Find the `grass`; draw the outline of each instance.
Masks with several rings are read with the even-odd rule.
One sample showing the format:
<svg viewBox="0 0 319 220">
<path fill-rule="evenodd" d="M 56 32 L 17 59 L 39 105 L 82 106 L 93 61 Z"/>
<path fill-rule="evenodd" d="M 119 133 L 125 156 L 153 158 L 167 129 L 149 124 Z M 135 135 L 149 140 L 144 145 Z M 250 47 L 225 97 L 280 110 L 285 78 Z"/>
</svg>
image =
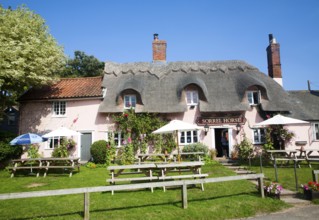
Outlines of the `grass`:
<svg viewBox="0 0 319 220">
<path fill-rule="evenodd" d="M 153 194 L 148 190 L 117 192 L 112 196 L 110 192 L 104 193 L 90 193 L 90 215 L 91 219 L 183 219 L 221 219 L 242 218 L 257 215 L 255 214 L 274 212 L 289 207 L 284 201 L 268 198 L 262 199 L 256 189 L 255 185 L 245 180 L 239 181 L 205 184 L 205 192 L 201 191 L 199 186 L 188 189 L 188 209 L 182 209 L 181 196 L 181 190 L 176 188 L 174 189 L 169 189 L 165 192 L 160 188 L 156 188 Z M 0 201 L 0 219 L 83 219 L 83 195 L 69 195 L 65 196 L 59 196 L 9 200 L 4 200 Z M 46 178 L 26 175 L 19 175 L 10 179 L 10 174 L 6 171 L 0 171 L 0 193 L 20 192 L 97 186 L 108 185 L 105 181 L 109 175 L 106 168 L 102 168 L 90 169 L 85 167 L 81 167 L 81 172 L 75 173 L 70 179 L 67 173 L 63 174 L 57 174 L 49 173 Z M 203 173 L 209 173 L 209 177 L 215 177 L 235 175 L 232 171 L 219 164 L 205 165 L 202 170 Z"/>
<path fill-rule="evenodd" d="M 286 161 L 282 162 L 277 163 L 278 172 L 278 181 L 283 187 L 292 191 L 296 191 L 296 185 L 295 178 L 294 165 L 292 161 L 291 163 L 287 165 Z M 301 164 L 301 168 L 296 167 L 298 168 L 296 169 L 298 184 L 298 192 L 303 193 L 301 187 L 300 189 L 301 184 L 306 184 L 313 179 L 312 174 L 312 170 L 319 170 L 319 163 L 312 163 L 312 168 L 309 168 L 308 164 L 306 162 L 302 162 Z M 264 161 L 263 163 L 262 170 L 265 175 L 269 180 L 274 182 L 276 181 L 275 174 L 275 170 L 272 164 L 273 163 L 268 163 Z M 254 160 L 256 161 L 252 161 L 252 166 L 248 166 L 248 163 L 242 164 L 244 165 L 249 169 L 256 172 L 256 173 L 260 173 L 260 168 L 259 159 Z"/>
</svg>

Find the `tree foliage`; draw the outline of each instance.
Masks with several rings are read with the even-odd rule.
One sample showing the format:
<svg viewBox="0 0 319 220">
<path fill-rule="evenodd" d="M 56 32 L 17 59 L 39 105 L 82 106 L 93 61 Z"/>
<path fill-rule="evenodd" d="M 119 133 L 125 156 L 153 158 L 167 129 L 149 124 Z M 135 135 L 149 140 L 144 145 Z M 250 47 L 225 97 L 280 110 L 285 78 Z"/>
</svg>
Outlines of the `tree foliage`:
<svg viewBox="0 0 319 220">
<path fill-rule="evenodd" d="M 85 52 L 79 51 L 75 51 L 74 54 L 74 59 L 69 59 L 65 68 L 62 72 L 61 75 L 63 77 L 86 77 L 99 76 L 103 74 L 104 64 L 105 63 L 98 60 L 98 59 L 93 56 L 89 56 L 84 53 Z"/>
<path fill-rule="evenodd" d="M 23 6 L 15 10 L 5 9 L 0 6 L 0 101 L 1 99 L 0 107 L 1 113 L 5 107 L 14 104 L 17 97 L 31 87 L 35 87 L 49 84 L 56 78 L 57 74 L 65 64 L 65 56 L 62 47 L 58 45 L 55 39 L 50 35 L 44 20 L 38 15 Z"/>
</svg>

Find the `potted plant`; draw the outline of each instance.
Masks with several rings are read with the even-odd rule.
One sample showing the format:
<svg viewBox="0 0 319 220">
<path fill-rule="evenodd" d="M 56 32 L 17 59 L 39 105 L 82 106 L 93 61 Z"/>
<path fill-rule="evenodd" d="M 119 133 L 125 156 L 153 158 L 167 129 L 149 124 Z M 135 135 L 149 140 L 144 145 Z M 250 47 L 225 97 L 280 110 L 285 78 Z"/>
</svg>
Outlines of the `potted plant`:
<svg viewBox="0 0 319 220">
<path fill-rule="evenodd" d="M 308 184 L 302 185 L 301 185 L 303 189 L 305 198 L 309 200 L 318 199 L 319 199 L 319 183 L 318 183 L 315 181 L 312 181 L 308 182 Z"/>
<path fill-rule="evenodd" d="M 282 193 L 283 188 L 280 184 L 273 182 L 266 182 L 264 186 L 264 188 L 265 196 L 272 197 L 279 199 L 280 199 L 281 191 Z"/>
</svg>

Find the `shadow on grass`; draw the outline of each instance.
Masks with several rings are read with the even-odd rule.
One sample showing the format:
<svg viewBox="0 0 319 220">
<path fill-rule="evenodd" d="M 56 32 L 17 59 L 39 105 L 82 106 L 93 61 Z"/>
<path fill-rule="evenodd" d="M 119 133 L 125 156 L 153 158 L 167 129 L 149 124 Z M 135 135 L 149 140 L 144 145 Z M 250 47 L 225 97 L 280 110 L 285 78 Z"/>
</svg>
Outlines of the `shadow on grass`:
<svg viewBox="0 0 319 220">
<path fill-rule="evenodd" d="M 179 208 L 182 208 L 182 197 L 180 201 L 173 202 L 153 203 L 152 203 L 140 205 L 135 204 L 131 206 L 127 206 L 115 208 L 107 208 L 90 210 L 90 214 L 95 213 L 107 212 L 116 211 L 128 210 L 132 210 L 140 208 L 155 207 L 159 207 L 168 205 L 172 205 Z M 73 215 L 78 215 L 83 218 L 84 214 L 83 210 L 78 212 L 71 212 L 58 214 L 46 215 L 40 215 L 29 217 L 13 218 L 10 220 L 29 220 L 34 219 L 61 217 L 65 217 Z M 214 196 L 206 198 L 188 199 L 188 203 L 197 202 L 201 202 L 220 199 L 223 198 L 230 198 L 235 196 L 248 195 L 252 195 L 258 197 L 261 195 L 257 192 L 250 192 L 246 193 L 240 193 L 222 196 Z M 126 192 L 116 192 L 119 194 L 124 193 L 128 193 Z M 139 190 L 142 191 L 146 191 L 144 190 Z"/>
</svg>

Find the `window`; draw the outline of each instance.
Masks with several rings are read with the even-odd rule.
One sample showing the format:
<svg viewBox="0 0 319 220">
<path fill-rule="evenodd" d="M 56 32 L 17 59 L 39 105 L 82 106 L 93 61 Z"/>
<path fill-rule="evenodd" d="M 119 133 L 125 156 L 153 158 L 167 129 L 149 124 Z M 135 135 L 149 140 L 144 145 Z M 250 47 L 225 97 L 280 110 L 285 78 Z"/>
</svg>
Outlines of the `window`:
<svg viewBox="0 0 319 220">
<path fill-rule="evenodd" d="M 247 94 L 248 101 L 250 105 L 256 105 L 260 103 L 260 92 L 258 91 L 248 91 Z"/>
<path fill-rule="evenodd" d="M 186 99 L 187 105 L 198 105 L 198 92 L 194 90 L 188 90 L 190 91 L 186 91 Z"/>
<path fill-rule="evenodd" d="M 115 147 L 122 147 L 120 146 L 127 144 L 123 142 L 125 141 L 124 139 L 124 133 L 119 132 L 115 132 L 117 133 L 114 133 L 114 139 Z"/>
<path fill-rule="evenodd" d="M 197 143 L 198 141 L 198 133 L 195 129 L 195 131 L 186 131 L 180 132 L 180 143 L 182 144 L 186 144 Z"/>
<path fill-rule="evenodd" d="M 314 131 L 314 135 L 312 136 L 314 136 L 314 140 L 319 140 L 319 123 L 314 123 L 313 126 Z"/>
<path fill-rule="evenodd" d="M 50 138 L 48 139 L 48 143 L 46 148 L 49 149 L 53 149 L 58 146 L 59 142 L 59 138 L 57 137 L 53 137 L 55 138 Z"/>
<path fill-rule="evenodd" d="M 14 113 L 10 113 L 8 116 L 8 125 L 15 125 L 16 123 L 16 118 Z"/>
<path fill-rule="evenodd" d="M 102 90 L 103 99 L 105 97 L 107 90 L 108 89 L 104 88 Z"/>
<path fill-rule="evenodd" d="M 253 129 L 253 136 L 254 144 L 260 144 L 265 143 L 265 138 L 266 130 L 262 128 L 260 129 Z"/>
<path fill-rule="evenodd" d="M 55 101 L 57 102 L 53 102 L 53 115 L 56 116 L 65 116 L 66 112 L 66 102 L 64 101 Z"/>
<path fill-rule="evenodd" d="M 136 106 L 136 96 L 134 95 L 125 95 L 124 98 L 124 108 L 126 109 L 135 108 Z"/>
</svg>

